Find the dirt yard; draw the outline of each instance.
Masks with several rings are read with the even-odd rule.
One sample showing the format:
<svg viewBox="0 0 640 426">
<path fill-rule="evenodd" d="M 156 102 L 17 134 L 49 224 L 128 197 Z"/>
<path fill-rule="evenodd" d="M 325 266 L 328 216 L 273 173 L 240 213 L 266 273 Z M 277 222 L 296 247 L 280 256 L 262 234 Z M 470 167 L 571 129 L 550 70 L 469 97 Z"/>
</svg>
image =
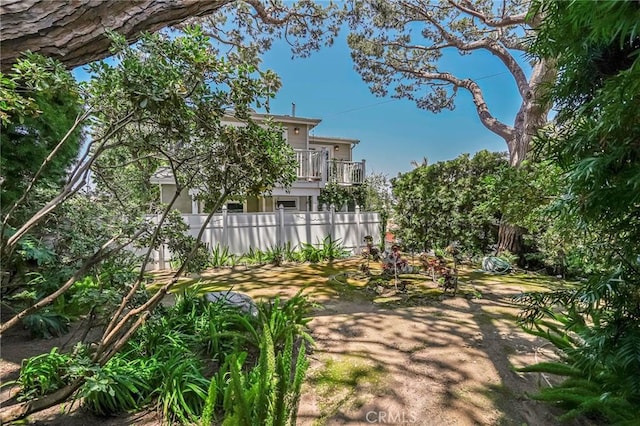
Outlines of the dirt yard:
<svg viewBox="0 0 640 426">
<path fill-rule="evenodd" d="M 541 341 L 521 331 L 515 323 L 517 308 L 510 298 L 523 291 L 547 288 L 551 285 L 563 285 L 544 278 L 523 274 L 500 276 L 464 269 L 460 277 L 460 289 L 456 297 L 445 296 L 429 278 L 418 275 L 410 279 L 406 293 L 396 293 L 394 286 L 372 288 L 362 274 L 357 273 L 359 260 L 351 259 L 327 265 L 297 265 L 280 267 L 244 268 L 211 272 L 202 276 L 211 289 L 233 288 L 259 299 L 276 295 L 289 296 L 306 286 L 305 293 L 319 305 L 310 326 L 317 345 L 311 355 L 311 366 L 300 403 L 298 421 L 299 425 L 330 425 L 405 424 L 428 425 L 558 425 L 550 406 L 527 399 L 526 395 L 547 382 L 540 375 L 515 373 L 512 368 L 555 357 L 553 351 Z M 94 417 L 76 405 L 58 406 L 31 416 L 29 422 L 40 425 L 157 425 L 161 422 L 153 412 L 106 419 Z M 16 377 L 22 359 L 61 345 L 68 339 L 64 337 L 45 341 L 30 341 L 23 330 L 14 329 L 2 337 L 0 372 L 3 383 Z M 0 400 L 5 401 L 15 390 L 3 386 Z"/>
</svg>

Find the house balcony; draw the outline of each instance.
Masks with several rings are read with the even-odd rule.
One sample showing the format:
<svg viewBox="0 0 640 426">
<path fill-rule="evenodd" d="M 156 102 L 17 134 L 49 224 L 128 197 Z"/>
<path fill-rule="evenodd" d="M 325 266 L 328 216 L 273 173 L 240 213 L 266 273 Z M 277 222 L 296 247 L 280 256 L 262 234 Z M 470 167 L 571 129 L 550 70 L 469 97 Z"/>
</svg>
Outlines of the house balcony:
<svg viewBox="0 0 640 426">
<path fill-rule="evenodd" d="M 339 160 L 330 160 L 328 166 L 328 174 L 329 176 L 328 181 L 340 185 L 358 185 L 364 183 L 365 177 L 365 160 L 359 162 Z"/>
<path fill-rule="evenodd" d="M 309 150 L 295 150 L 298 165 L 297 172 L 298 181 L 315 182 L 319 182 L 323 187 L 328 181 L 340 185 L 352 185 L 363 184 L 365 177 L 365 161 L 328 160 L 327 151 Z"/>
</svg>

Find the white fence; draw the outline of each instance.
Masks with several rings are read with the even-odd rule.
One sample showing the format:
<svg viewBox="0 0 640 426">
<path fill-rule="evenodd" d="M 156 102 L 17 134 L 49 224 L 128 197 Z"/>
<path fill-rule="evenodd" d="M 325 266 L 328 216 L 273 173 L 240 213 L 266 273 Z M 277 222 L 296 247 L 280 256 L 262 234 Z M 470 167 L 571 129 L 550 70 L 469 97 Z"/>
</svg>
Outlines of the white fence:
<svg viewBox="0 0 640 426">
<path fill-rule="evenodd" d="M 225 208 L 221 214 L 213 216 L 206 226 L 202 241 L 211 249 L 217 246 L 228 247 L 230 252 L 236 254 L 243 254 L 248 252 L 250 248 L 264 250 L 289 243 L 293 248 L 303 243 L 319 244 L 328 236 L 335 240 L 339 239 L 343 247 L 357 254 L 364 245 L 364 236 L 371 235 L 374 241 L 380 241 L 380 215 L 374 212 L 362 212 L 357 206 L 355 212 L 336 212 L 333 206 L 329 211 L 315 212 L 294 212 L 286 211 L 282 208 L 273 213 L 228 213 Z M 203 214 L 183 214 L 183 218 L 189 227 L 189 234 L 196 238 L 207 216 Z M 149 269 L 167 269 L 172 255 L 165 246 L 153 253 L 154 263 Z"/>
</svg>

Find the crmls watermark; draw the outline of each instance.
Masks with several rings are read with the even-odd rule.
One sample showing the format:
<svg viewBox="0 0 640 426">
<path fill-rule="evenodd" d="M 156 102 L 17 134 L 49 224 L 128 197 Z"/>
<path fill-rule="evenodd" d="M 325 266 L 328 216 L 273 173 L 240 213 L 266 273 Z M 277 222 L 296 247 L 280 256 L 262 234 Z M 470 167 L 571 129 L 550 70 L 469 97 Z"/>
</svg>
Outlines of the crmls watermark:
<svg viewBox="0 0 640 426">
<path fill-rule="evenodd" d="M 417 422 L 417 417 L 414 413 L 408 412 L 388 411 L 370 411 L 366 413 L 365 420 L 366 418 L 367 423 L 378 424 L 411 424 Z"/>
</svg>

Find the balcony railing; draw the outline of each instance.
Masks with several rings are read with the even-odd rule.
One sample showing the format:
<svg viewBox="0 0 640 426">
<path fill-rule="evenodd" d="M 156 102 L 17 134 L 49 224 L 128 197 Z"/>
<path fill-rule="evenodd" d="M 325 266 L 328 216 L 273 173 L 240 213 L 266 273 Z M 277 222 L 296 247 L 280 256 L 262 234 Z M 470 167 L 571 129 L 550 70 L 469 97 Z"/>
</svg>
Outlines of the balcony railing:
<svg viewBox="0 0 640 426">
<path fill-rule="evenodd" d="M 339 160 L 327 160 L 327 151 L 309 150 L 295 150 L 298 164 L 297 175 L 298 179 L 308 181 L 332 182 L 343 185 L 362 184 L 365 178 L 365 161 L 358 162 Z"/>
<path fill-rule="evenodd" d="M 365 161 L 358 162 L 339 160 L 332 160 L 329 164 L 329 181 L 339 184 L 344 184 L 348 185 L 355 184 L 360 184 L 364 183 L 365 175 Z"/>
<path fill-rule="evenodd" d="M 295 150 L 297 158 L 298 166 L 297 175 L 299 179 L 310 181 L 322 181 L 326 155 L 326 151 L 306 150 Z"/>
</svg>

